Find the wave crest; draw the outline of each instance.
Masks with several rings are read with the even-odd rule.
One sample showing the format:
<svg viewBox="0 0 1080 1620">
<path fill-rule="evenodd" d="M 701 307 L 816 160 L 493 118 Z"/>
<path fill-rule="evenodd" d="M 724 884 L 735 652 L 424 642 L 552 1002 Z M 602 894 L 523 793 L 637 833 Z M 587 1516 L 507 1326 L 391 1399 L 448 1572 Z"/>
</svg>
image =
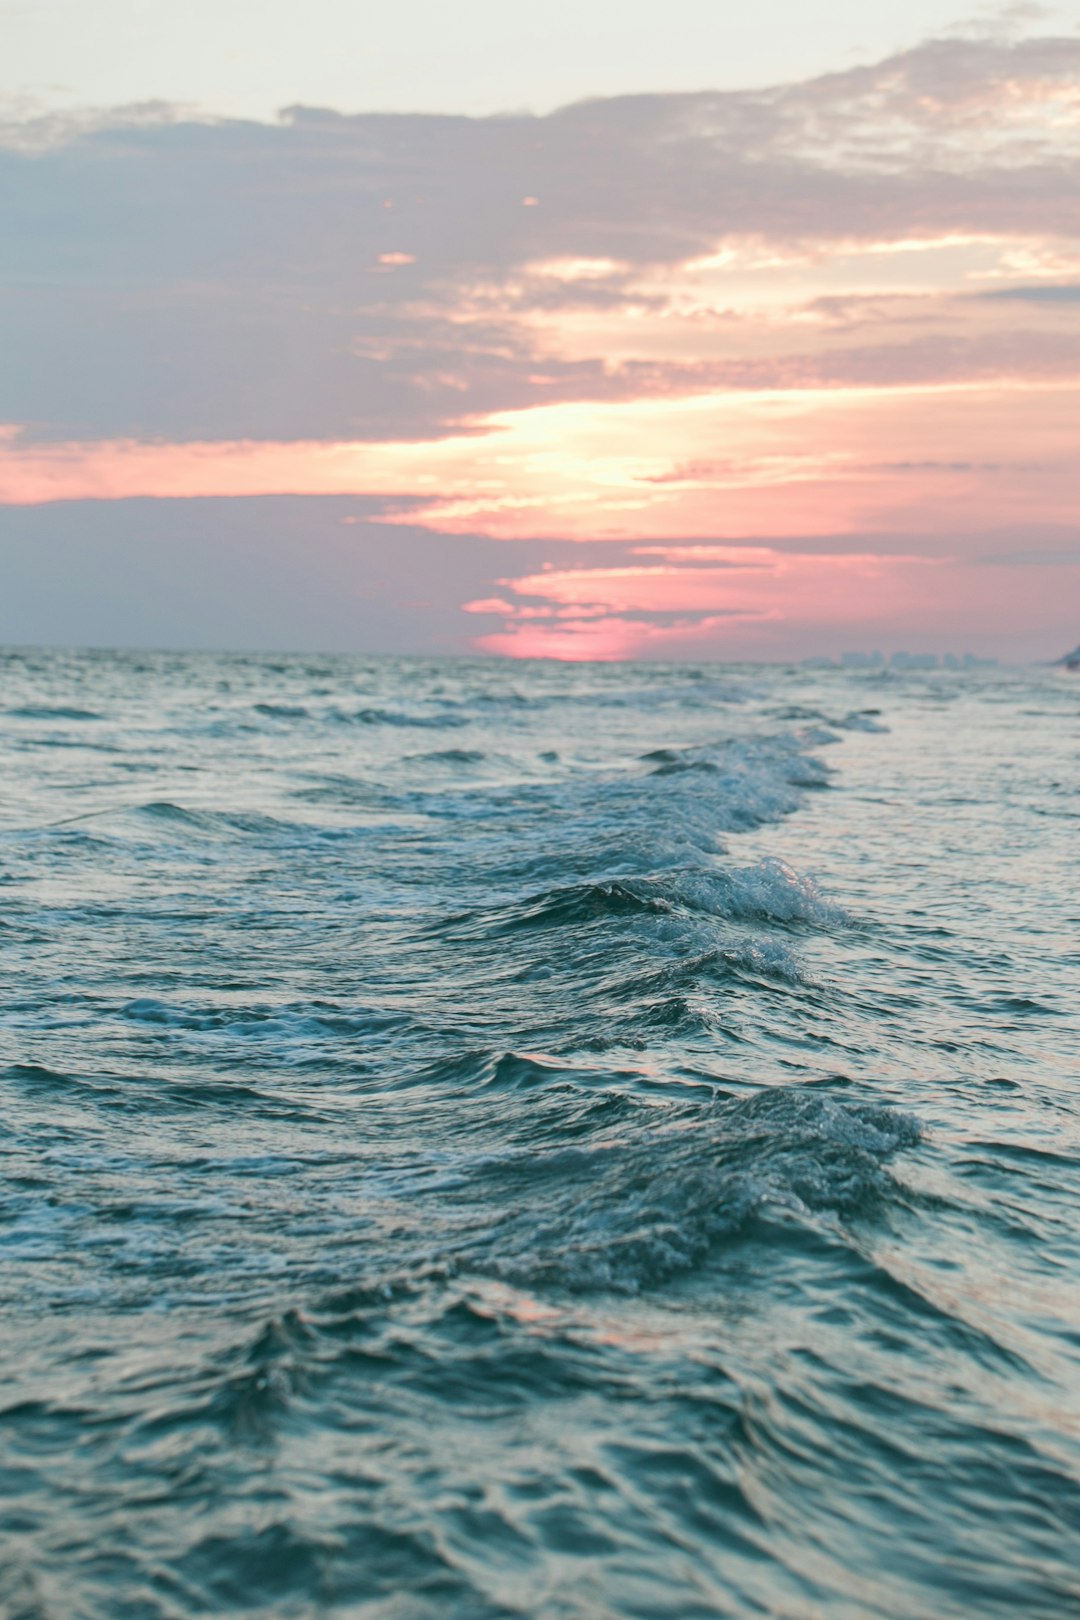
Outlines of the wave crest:
<svg viewBox="0 0 1080 1620">
<path fill-rule="evenodd" d="M 922 1129 L 914 1117 L 878 1103 L 840 1101 L 816 1089 L 772 1088 L 746 1098 L 715 1103 L 709 1111 L 684 1114 L 673 1128 L 647 1130 L 589 1148 L 558 1149 L 499 1167 L 509 1218 L 468 1256 L 469 1264 L 517 1284 L 577 1291 L 602 1289 L 633 1293 L 662 1284 L 704 1263 L 715 1244 L 734 1238 L 754 1216 L 773 1206 L 805 1219 L 845 1220 L 869 1213 L 895 1186 L 887 1161 L 920 1139 Z"/>
</svg>

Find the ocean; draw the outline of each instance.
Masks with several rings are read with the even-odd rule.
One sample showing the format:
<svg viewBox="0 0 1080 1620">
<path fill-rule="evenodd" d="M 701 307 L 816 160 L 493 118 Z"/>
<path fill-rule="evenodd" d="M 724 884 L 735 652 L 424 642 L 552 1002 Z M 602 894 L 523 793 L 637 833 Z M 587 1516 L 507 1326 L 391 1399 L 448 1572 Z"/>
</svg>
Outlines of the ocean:
<svg viewBox="0 0 1080 1620">
<path fill-rule="evenodd" d="M 776 1617 L 788 1620 L 1062 1619 L 1080 1613 L 1080 680 L 1052 670 L 915 671 L 12 650 L 0 655 L 0 1130 L 0 1611 L 6 1620 L 184 1620 L 197 1616 L 464 1620 Z"/>
</svg>

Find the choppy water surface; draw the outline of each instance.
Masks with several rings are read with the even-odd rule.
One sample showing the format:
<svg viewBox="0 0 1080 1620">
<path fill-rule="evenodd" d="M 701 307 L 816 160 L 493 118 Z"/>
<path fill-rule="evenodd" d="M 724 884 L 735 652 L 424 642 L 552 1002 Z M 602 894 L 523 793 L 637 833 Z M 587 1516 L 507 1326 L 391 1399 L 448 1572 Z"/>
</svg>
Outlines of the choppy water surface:
<svg viewBox="0 0 1080 1620">
<path fill-rule="evenodd" d="M 555 1617 L 1062 1617 L 1080 1612 L 1080 945 L 1080 683 L 1047 671 L 931 675 L 293 658 L 9 653 L 0 663 L 0 1073 L 4 1111 L 0 1195 L 0 1607 L 7 1620 L 182 1620 L 186 1616 Z"/>
</svg>

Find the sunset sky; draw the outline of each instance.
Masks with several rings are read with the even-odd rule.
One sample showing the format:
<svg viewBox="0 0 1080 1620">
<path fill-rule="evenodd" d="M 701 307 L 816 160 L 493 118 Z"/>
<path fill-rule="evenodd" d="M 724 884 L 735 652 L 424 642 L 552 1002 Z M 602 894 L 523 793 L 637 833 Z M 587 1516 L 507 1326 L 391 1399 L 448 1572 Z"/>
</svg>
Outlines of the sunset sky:
<svg viewBox="0 0 1080 1620">
<path fill-rule="evenodd" d="M 0 4 L 5 96 L 0 97 L 0 639 L 10 642 L 297 647 L 617 658 L 787 658 L 873 647 L 1053 658 L 1080 638 L 1080 7 L 1019 5 L 971 15 L 928 0 L 828 7 L 763 0 L 750 23 L 716 4 L 554 4 L 531 22 L 485 0 L 450 9 L 412 1 L 362 30 L 355 4 L 191 4 L 174 15 L 134 0 Z"/>
</svg>

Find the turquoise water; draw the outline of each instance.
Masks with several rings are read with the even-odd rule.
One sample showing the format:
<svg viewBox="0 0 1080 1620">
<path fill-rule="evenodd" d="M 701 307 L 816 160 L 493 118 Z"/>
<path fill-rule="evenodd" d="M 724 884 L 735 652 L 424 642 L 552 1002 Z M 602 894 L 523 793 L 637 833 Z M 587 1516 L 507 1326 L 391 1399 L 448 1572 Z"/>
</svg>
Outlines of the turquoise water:
<svg viewBox="0 0 1080 1620">
<path fill-rule="evenodd" d="M 775 1616 L 791 1620 L 1080 1614 L 1080 886 L 1080 683 L 1048 670 L 896 675 L 779 669 L 10 652 L 0 662 L 0 1078 L 0 1609 L 6 1620 L 182 1620 L 186 1616 L 546 1617 Z"/>
</svg>

